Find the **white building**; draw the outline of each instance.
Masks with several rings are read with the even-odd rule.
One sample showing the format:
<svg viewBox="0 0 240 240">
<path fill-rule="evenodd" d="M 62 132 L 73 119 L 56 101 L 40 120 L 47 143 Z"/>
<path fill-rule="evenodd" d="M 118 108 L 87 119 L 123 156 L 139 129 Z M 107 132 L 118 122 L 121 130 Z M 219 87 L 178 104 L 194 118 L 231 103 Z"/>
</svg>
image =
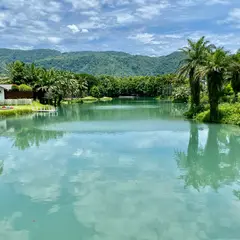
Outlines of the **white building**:
<svg viewBox="0 0 240 240">
<path fill-rule="evenodd" d="M 0 84 L 0 101 L 4 101 L 5 99 L 5 91 L 8 91 L 12 89 L 12 84 Z"/>
</svg>

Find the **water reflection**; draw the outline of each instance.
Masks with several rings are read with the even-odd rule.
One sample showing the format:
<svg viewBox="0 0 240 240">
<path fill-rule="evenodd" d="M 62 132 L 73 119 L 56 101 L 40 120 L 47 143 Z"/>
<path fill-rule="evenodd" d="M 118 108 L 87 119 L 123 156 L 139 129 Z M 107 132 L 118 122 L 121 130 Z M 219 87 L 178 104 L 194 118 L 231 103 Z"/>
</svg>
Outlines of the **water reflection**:
<svg viewBox="0 0 240 240">
<path fill-rule="evenodd" d="M 66 131 L 100 131 L 101 128 L 103 132 L 110 131 L 130 131 L 136 129 L 143 130 L 144 120 L 149 119 L 154 120 L 151 124 L 148 122 L 146 130 L 156 129 L 168 123 L 166 122 L 161 125 L 159 124 L 158 119 L 162 119 L 177 118 L 181 118 L 182 114 L 186 110 L 186 105 L 182 104 L 175 104 L 168 102 L 161 104 L 154 100 L 139 101 L 127 100 L 116 100 L 113 102 L 101 102 L 88 105 L 77 104 L 60 107 L 58 116 L 34 115 L 21 118 L 16 118 L 4 120 L 0 122 L 0 135 L 6 137 L 10 137 L 13 141 L 13 146 L 20 150 L 24 150 L 33 146 L 39 147 L 41 143 L 44 143 L 52 139 L 58 139 L 62 137 Z M 102 123 L 93 125 L 91 121 L 97 121 L 102 121 Z M 127 122 L 117 123 L 118 120 L 131 121 Z M 138 122 L 134 121 L 138 118 Z M 118 124 L 113 124 L 114 122 Z M 74 122 L 78 124 L 73 124 Z"/>
<path fill-rule="evenodd" d="M 1 162 L 0 160 L 0 177 L 2 175 L 3 171 L 4 165 L 3 161 Z"/>
<path fill-rule="evenodd" d="M 101 104 L 87 105 L 70 105 L 61 109 L 58 116 L 50 117 L 44 116 L 9 119 L 2 125 L 6 127 L 2 133 L 0 158 L 4 161 L 4 177 L 0 177 L 0 190 L 1 194 L 0 205 L 1 212 L 0 221 L 0 238 L 25 240 L 76 239 L 120 240 L 172 239 L 196 240 L 211 239 L 238 239 L 240 220 L 240 203 L 233 200 L 232 190 L 236 197 L 240 194 L 237 187 L 238 173 L 239 138 L 235 128 L 226 127 L 218 125 L 205 126 L 193 124 L 178 119 L 179 110 L 170 104 L 157 105 L 156 110 L 142 108 L 143 102 L 132 110 L 98 110 Z M 60 124 L 64 131 L 43 130 L 49 126 Z M 109 128 L 115 127 L 115 132 L 97 130 L 107 122 Z M 88 119 L 90 123 L 88 132 L 79 131 Z M 74 126 L 77 121 L 76 131 L 71 132 L 65 127 L 67 123 Z M 223 193 L 215 193 L 209 186 L 217 190 L 225 186 Z M 140 131 L 130 131 L 141 123 Z M 176 152 L 177 165 L 173 155 L 175 149 L 182 149 Z M 178 178 L 180 168 L 182 172 L 180 181 Z M 192 191 L 192 186 L 200 192 Z M 185 181 L 186 189 L 182 188 Z M 106 108 L 111 108 L 108 102 Z M 203 191 L 207 186 L 209 191 Z M 144 131 L 150 126 L 150 130 Z"/>
<path fill-rule="evenodd" d="M 210 187 L 216 191 L 227 184 L 234 184 L 240 181 L 240 132 L 238 128 L 228 126 L 216 125 L 208 125 L 207 134 L 207 139 L 205 145 L 199 141 L 199 138 L 206 129 L 203 131 L 199 129 L 199 125 L 192 123 L 190 125 L 190 135 L 187 152 L 180 151 L 176 151 L 175 156 L 178 167 L 183 171 L 179 178 L 184 181 L 186 187 L 192 187 L 199 191 L 204 188 Z M 239 191 L 234 190 L 233 194 L 239 198 Z"/>
<path fill-rule="evenodd" d="M 132 100 L 115 100 L 112 102 L 98 102 L 94 103 L 89 106 L 89 104 L 84 104 L 79 107 L 79 104 L 76 104 L 68 106 L 64 106 L 60 109 L 59 114 L 59 120 L 64 121 L 90 121 L 98 119 L 104 121 L 111 120 L 122 120 L 157 119 L 167 119 L 182 118 L 182 113 L 186 110 L 187 106 L 184 104 L 176 104 L 169 102 L 161 103 L 157 101 L 153 100 L 148 100 L 139 102 Z"/>
<path fill-rule="evenodd" d="M 35 146 L 39 147 L 41 143 L 44 143 L 52 139 L 57 139 L 63 136 L 65 132 L 49 131 L 43 130 L 38 128 L 38 126 L 40 126 L 45 125 L 43 120 L 47 120 L 48 117 L 38 116 L 32 115 L 34 116 L 17 119 L 9 119 L 5 120 L 5 128 L 1 130 L 1 136 L 10 137 L 13 141 L 13 147 L 15 147 L 19 149 L 20 150 L 24 150 L 33 146 Z"/>
</svg>

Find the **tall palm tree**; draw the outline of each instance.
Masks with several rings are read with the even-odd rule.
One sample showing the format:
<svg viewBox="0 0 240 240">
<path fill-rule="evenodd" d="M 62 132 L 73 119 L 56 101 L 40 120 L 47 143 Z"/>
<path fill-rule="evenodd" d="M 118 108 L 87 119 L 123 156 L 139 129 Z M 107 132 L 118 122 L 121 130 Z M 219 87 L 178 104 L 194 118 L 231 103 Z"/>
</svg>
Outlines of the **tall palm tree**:
<svg viewBox="0 0 240 240">
<path fill-rule="evenodd" d="M 202 66 L 199 67 L 197 71 L 198 72 L 197 76 L 200 77 L 206 77 L 207 79 L 208 93 L 209 97 L 210 109 L 210 121 L 215 122 L 219 119 L 219 113 L 218 108 L 220 95 L 222 88 L 224 80 L 224 76 L 227 71 L 229 64 L 229 59 L 228 52 L 227 52 L 222 48 L 218 48 L 212 53 L 208 53 L 207 57 L 205 61 Z"/>
<path fill-rule="evenodd" d="M 183 65 L 182 66 L 178 71 L 180 77 L 189 77 L 190 86 L 191 92 L 191 108 L 190 110 L 194 111 L 200 104 L 200 79 L 196 74 L 196 69 L 200 66 L 202 65 L 206 58 L 208 52 L 210 52 L 214 47 L 214 45 L 210 44 L 209 41 L 206 41 L 204 36 L 197 41 L 196 42 L 189 39 L 188 40 L 188 46 L 181 49 L 179 50 L 184 53 L 186 57 L 183 61 Z"/>
<path fill-rule="evenodd" d="M 238 94 L 240 91 L 240 52 L 239 50 L 236 54 L 232 55 L 229 68 L 230 77 L 231 81 L 231 85 L 233 89 L 235 96 L 235 101 L 238 101 Z"/>
</svg>

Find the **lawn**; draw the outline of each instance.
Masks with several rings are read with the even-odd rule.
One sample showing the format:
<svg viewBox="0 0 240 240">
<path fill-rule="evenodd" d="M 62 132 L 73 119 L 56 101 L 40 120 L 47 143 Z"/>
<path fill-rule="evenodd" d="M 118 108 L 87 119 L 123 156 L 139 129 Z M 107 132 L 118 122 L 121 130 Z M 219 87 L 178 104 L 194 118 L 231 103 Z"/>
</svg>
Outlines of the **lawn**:
<svg viewBox="0 0 240 240">
<path fill-rule="evenodd" d="M 43 105 L 38 102 L 34 101 L 31 105 L 19 105 L 13 106 L 13 109 L 2 109 L 2 106 L 0 106 L 0 118 L 2 118 L 10 116 L 16 116 L 20 115 L 29 114 L 35 112 L 37 109 L 42 108 L 51 108 L 51 106 L 45 105 Z"/>
</svg>

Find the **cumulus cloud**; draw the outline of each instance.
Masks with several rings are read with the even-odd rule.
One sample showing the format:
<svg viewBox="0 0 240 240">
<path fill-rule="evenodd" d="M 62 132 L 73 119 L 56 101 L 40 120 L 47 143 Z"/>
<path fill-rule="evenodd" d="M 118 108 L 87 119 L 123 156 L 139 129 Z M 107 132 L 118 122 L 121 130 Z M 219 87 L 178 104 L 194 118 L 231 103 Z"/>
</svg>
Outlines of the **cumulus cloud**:
<svg viewBox="0 0 240 240">
<path fill-rule="evenodd" d="M 81 32 L 84 33 L 88 33 L 89 32 L 88 29 L 81 29 Z"/>
<path fill-rule="evenodd" d="M 219 39 L 230 34 L 234 37 L 229 40 L 229 44 L 227 44 L 231 49 L 235 49 L 235 35 L 238 40 L 238 35 L 235 28 L 239 28 L 239 2 L 235 0 L 135 0 L 65 0 L 61 1 L 47 0 L 10 0 L 1 0 L 0 7 L 2 9 L 0 13 L 0 31 L 1 35 L 0 44 L 2 47 L 27 46 L 33 46 L 33 48 L 55 48 L 67 49 L 76 51 L 81 49 L 88 50 L 115 50 L 148 55 L 162 55 L 176 50 L 184 44 L 182 37 L 173 37 L 181 35 L 187 38 L 186 31 L 191 35 L 195 33 L 203 32 L 215 35 L 220 35 Z M 222 29 L 219 28 L 219 22 L 224 23 Z M 92 45 L 92 40 L 102 43 Z M 72 14 L 65 14 L 68 10 Z M 208 24 L 204 24 L 207 20 Z"/>
<path fill-rule="evenodd" d="M 78 33 L 80 31 L 78 27 L 74 24 L 66 26 L 74 33 Z"/>
</svg>

